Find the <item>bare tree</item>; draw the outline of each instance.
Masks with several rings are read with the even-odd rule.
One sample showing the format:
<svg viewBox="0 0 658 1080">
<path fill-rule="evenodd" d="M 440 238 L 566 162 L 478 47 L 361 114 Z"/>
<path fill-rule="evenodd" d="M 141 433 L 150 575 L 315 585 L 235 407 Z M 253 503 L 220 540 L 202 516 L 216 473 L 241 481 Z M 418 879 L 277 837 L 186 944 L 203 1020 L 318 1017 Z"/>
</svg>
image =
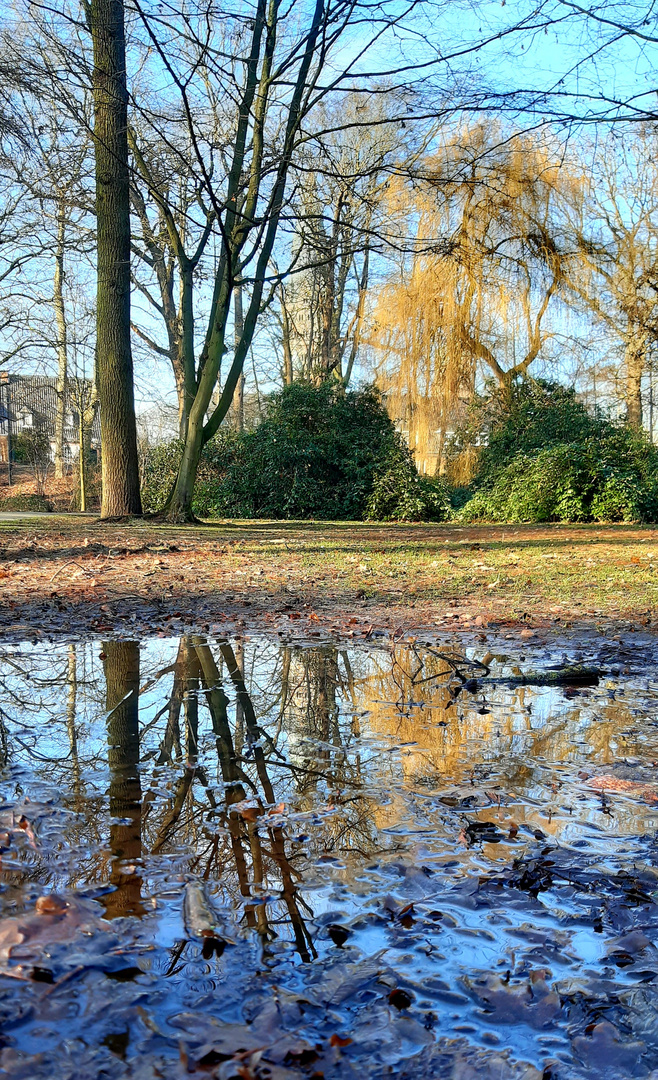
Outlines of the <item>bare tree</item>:
<svg viewBox="0 0 658 1080">
<path fill-rule="evenodd" d="M 355 92 L 338 105 L 322 110 L 322 120 L 329 133 L 302 155 L 293 199 L 294 218 L 288 274 L 282 274 L 276 308 L 281 334 L 284 382 L 291 382 L 294 375 L 318 383 L 331 376 L 348 386 L 363 336 L 372 259 L 385 248 L 388 241 L 384 205 L 391 175 L 403 160 L 408 168 L 413 160 L 414 134 L 385 122 L 391 105 L 386 94 L 373 98 Z M 425 137 L 434 126 L 426 125 Z"/>
<path fill-rule="evenodd" d="M 578 255 L 568 279 L 569 289 L 574 302 L 604 329 L 617 355 L 621 377 L 621 392 L 629 423 L 640 429 L 643 423 L 642 383 L 647 373 L 651 350 L 658 338 L 658 173 L 652 155 L 647 156 L 646 149 L 654 140 L 652 133 L 639 129 L 632 138 L 626 132 L 622 140 L 612 135 L 590 150 L 591 156 L 582 158 L 583 183 L 571 202 L 569 226 Z"/>
<path fill-rule="evenodd" d="M 77 417 L 78 437 L 78 474 L 79 508 L 82 513 L 87 511 L 87 472 L 90 448 L 90 436 L 98 408 L 98 388 L 96 378 L 90 379 L 78 376 L 68 378 L 68 394 L 69 400 L 74 407 L 74 413 Z"/>
<path fill-rule="evenodd" d="M 168 360 L 172 368 L 177 392 L 180 439 L 186 439 L 190 412 L 196 391 L 195 323 L 195 295 L 204 279 L 205 266 L 202 261 L 211 239 L 216 211 L 204 203 L 203 188 L 194 171 L 167 144 L 180 138 L 180 125 L 172 124 L 166 140 L 149 138 L 148 130 L 136 123 L 129 132 L 134 168 L 131 196 L 136 224 L 132 240 L 133 262 L 133 281 L 151 316 L 161 319 L 166 333 L 166 344 L 160 344 L 147 328 L 150 320 L 146 318 L 143 326 L 135 317 L 132 330 L 155 354 Z"/>
<path fill-rule="evenodd" d="M 262 310 L 268 306 L 282 279 L 272 264 L 282 225 L 294 216 L 291 187 L 297 188 L 310 148 L 346 132 L 369 125 L 369 117 L 330 119 L 321 107 L 333 97 L 336 110 L 345 93 L 382 85 L 390 77 L 389 109 L 380 125 L 390 127 L 415 108 L 402 88 L 415 78 L 412 66 L 395 45 L 395 33 L 412 18 L 417 27 L 426 23 L 425 6 L 414 0 L 405 7 L 384 3 L 374 12 L 367 8 L 369 29 L 356 50 L 351 29 L 364 24 L 359 0 L 317 0 L 311 10 L 288 9 L 261 0 L 247 17 L 239 10 L 219 22 L 210 8 L 201 7 L 177 17 L 155 16 L 134 0 L 144 28 L 145 46 L 156 56 L 176 101 L 164 102 L 162 95 L 139 98 L 141 121 L 171 147 L 171 123 L 160 118 L 181 117 L 180 133 L 173 149 L 194 174 L 212 234 L 213 271 L 212 296 L 206 316 L 204 341 L 196 354 L 194 388 L 178 476 L 163 515 L 172 520 L 190 520 L 195 479 L 202 446 L 216 434 L 232 403 Z M 199 248 L 188 249 L 173 207 L 169 183 L 151 168 L 137 140 L 132 148 L 140 177 L 158 208 L 181 269 Z M 345 265 L 342 261 L 327 310 L 324 352 L 328 367 L 345 331 L 330 325 L 341 305 Z M 243 286 L 243 327 L 237 346 L 230 348 L 229 337 L 236 286 Z M 389 32 L 391 56 L 400 63 L 387 71 L 382 61 L 382 48 Z M 368 50 L 376 47 L 378 58 L 370 72 L 365 64 Z M 230 351 L 233 355 L 227 370 L 222 372 L 223 357 Z M 343 198 L 336 228 L 343 229 Z M 444 61 L 435 53 L 427 64 L 436 65 Z"/>
</svg>

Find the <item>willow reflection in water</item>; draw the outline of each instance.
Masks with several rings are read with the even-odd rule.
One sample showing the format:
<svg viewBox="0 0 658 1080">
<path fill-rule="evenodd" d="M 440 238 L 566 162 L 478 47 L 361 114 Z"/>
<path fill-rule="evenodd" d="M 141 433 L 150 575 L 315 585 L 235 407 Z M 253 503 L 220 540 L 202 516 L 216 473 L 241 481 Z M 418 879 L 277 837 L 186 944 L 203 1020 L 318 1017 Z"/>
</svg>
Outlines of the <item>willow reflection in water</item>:
<svg viewBox="0 0 658 1080">
<path fill-rule="evenodd" d="M 440 1017 L 442 1036 L 463 1034 L 484 1058 L 487 1037 L 474 1006 L 493 1009 L 471 982 L 482 970 L 482 941 L 487 941 L 487 968 L 500 967 L 520 978 L 529 978 L 514 934 L 529 914 L 465 917 L 459 890 L 503 872 L 516 888 L 514 859 L 538 866 L 543 845 L 559 842 L 561 852 L 586 852 L 589 860 L 646 858 L 644 836 L 657 825 L 650 764 L 658 758 L 658 737 L 651 716 L 656 697 L 647 682 L 606 683 L 580 691 L 512 685 L 504 657 L 488 679 L 472 656 L 455 679 L 455 653 L 398 646 L 378 649 L 293 648 L 264 641 L 214 641 L 193 635 L 177 641 L 109 642 L 57 647 L 5 647 L 0 658 L 2 692 L 0 741 L 7 836 L 2 868 L 4 925 L 31 909 L 44 890 L 96 899 L 101 916 L 144 947 L 141 970 L 182 980 L 178 995 L 212 986 L 211 974 L 235 963 L 224 951 L 226 942 L 257 941 L 260 954 L 241 957 L 240 979 L 296 955 L 298 963 L 325 965 L 345 941 L 350 961 L 386 954 L 384 987 L 405 980 L 423 995 L 426 1020 L 381 1061 L 370 1054 L 372 1070 L 413 1058 L 433 1037 L 422 1037 Z M 543 1070 L 549 1051 L 519 1006 L 508 1048 Z M 578 935 L 560 945 L 565 970 L 600 952 L 594 915 L 584 938 L 580 911 Z M 535 899 L 555 884 L 543 863 L 525 892 Z M 558 926 L 567 916 L 544 902 L 539 916 Z M 2 961 L 5 972 L 26 973 L 10 948 Z M 557 1010 L 548 1020 L 558 1028 L 575 1022 Z M 412 1006 L 408 993 L 387 1009 Z M 433 940 L 440 930 L 444 944 L 439 954 Z M 58 1060 L 52 1040 L 47 1053 Z"/>
<path fill-rule="evenodd" d="M 260 643 L 209 643 L 199 637 L 181 639 L 173 656 L 171 642 L 147 643 L 140 676 L 140 645 L 117 641 L 44 653 L 37 647 L 8 652 L 2 659 L 4 698 L 2 739 L 6 764 L 20 766 L 23 790 L 33 797 L 45 789 L 62 793 L 67 806 L 79 811 L 84 821 L 69 850 L 71 888 L 83 880 L 109 880 L 113 888 L 106 897 L 108 917 L 141 911 L 141 868 L 150 855 L 186 855 L 209 881 L 219 877 L 226 888 L 228 865 L 234 865 L 234 889 L 244 898 L 303 877 L 289 868 L 279 821 L 285 816 L 295 861 L 311 865 L 330 856 L 360 860 L 398 844 L 383 833 L 409 830 L 408 847 L 419 826 L 435 825 L 436 854 L 442 852 L 441 833 L 453 840 L 454 815 L 444 822 L 441 807 L 456 800 L 484 819 L 527 818 L 555 834 L 582 829 L 586 821 L 600 822 L 600 799 L 593 791 L 586 801 L 579 784 L 579 812 L 558 805 L 574 796 L 569 787 L 582 763 L 608 766 L 621 758 L 658 758 L 655 730 L 636 727 L 630 706 L 608 698 L 608 692 L 569 699 L 556 690 L 478 686 L 457 696 L 443 659 L 403 648 L 364 652 L 323 648 L 299 650 Z M 607 813 L 608 832 L 638 834 L 652 815 L 643 803 L 620 800 Z M 274 841 L 263 860 L 261 829 Z M 105 802 L 109 811 L 106 837 L 99 809 Z M 100 862 L 92 871 L 87 862 L 93 847 Z M 82 879 L 75 876 L 79 858 L 86 868 Z M 298 826 L 304 830 L 303 841 L 293 835 Z M 445 803 L 428 797 L 435 790 Z"/>
</svg>

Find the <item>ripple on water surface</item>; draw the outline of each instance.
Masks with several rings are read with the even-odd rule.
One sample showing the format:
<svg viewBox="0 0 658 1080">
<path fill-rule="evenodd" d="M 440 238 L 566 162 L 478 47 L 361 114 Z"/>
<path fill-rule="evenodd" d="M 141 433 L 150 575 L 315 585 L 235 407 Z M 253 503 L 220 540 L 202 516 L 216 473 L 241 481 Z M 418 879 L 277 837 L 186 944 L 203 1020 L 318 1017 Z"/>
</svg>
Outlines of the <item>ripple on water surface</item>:
<svg viewBox="0 0 658 1080">
<path fill-rule="evenodd" d="M 0 651 L 0 1026 L 0 1077 L 172 1079 L 195 1074 L 220 1078 L 371 1077 L 539 1080 L 648 1077 L 658 1068 L 658 848 L 658 685 L 652 665 L 621 676 L 610 646 L 578 659 L 556 650 L 532 667 L 515 657 L 457 646 L 293 647 L 261 639 L 188 638 L 5 646 Z"/>
</svg>

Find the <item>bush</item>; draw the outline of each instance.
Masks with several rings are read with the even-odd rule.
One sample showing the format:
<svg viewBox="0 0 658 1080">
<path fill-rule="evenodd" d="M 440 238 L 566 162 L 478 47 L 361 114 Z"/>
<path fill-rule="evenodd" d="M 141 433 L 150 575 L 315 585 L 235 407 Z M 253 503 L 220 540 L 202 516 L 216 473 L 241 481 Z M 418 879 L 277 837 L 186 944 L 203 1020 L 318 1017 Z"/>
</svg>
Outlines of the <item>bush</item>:
<svg viewBox="0 0 658 1080">
<path fill-rule="evenodd" d="M 451 452 L 475 458 L 477 470 L 468 487 L 451 488 L 446 480 L 419 476 L 409 450 L 389 418 L 375 389 L 346 392 L 332 382 L 319 387 L 297 383 L 270 397 L 261 426 L 245 433 L 222 432 L 203 449 L 192 508 L 201 517 L 354 519 L 416 521 L 441 520 L 515 522 L 658 521 L 658 452 L 643 433 L 588 412 L 571 389 L 541 381 L 530 381 L 476 400 L 465 427 L 455 435 Z M 179 441 L 148 450 L 143 471 L 143 504 L 146 512 L 156 512 L 164 505 L 173 485 L 182 451 Z"/>
<path fill-rule="evenodd" d="M 399 460 L 375 478 L 372 491 L 366 503 L 366 520 L 437 521 L 445 520 L 451 512 L 450 485 L 440 480 L 419 475 L 413 464 L 406 455 L 401 455 Z"/>
<path fill-rule="evenodd" d="M 173 486 L 182 454 L 183 447 L 180 441 L 175 440 L 169 443 L 157 445 L 146 450 L 143 459 L 141 494 L 143 511 L 147 514 L 155 513 L 164 506 Z"/>
<path fill-rule="evenodd" d="M 11 447 L 12 458 L 17 461 L 28 464 L 35 481 L 37 495 L 43 497 L 45 493 L 45 484 L 52 465 L 51 456 L 50 440 L 44 431 L 35 429 L 21 432 L 12 438 Z"/>
<path fill-rule="evenodd" d="M 656 520 L 655 506 L 653 497 L 647 498 L 647 492 L 636 476 L 620 473 L 613 473 L 606 478 L 600 488 L 593 496 L 590 509 L 592 518 L 597 521 L 617 521 Z"/>
<path fill-rule="evenodd" d="M 540 522 L 545 521 L 655 521 L 658 517 L 658 453 L 642 432 L 588 413 L 570 390 L 546 382 L 514 388 L 506 401 L 499 394 L 491 403 L 479 403 L 471 419 L 471 431 L 475 430 L 477 414 L 491 425 L 488 444 L 479 454 L 478 470 L 471 484 L 472 497 L 455 516 L 462 521 Z M 462 445 L 466 445 L 466 432 L 461 432 Z"/>
<path fill-rule="evenodd" d="M 525 380 L 504 389 L 495 386 L 487 396 L 476 396 L 470 407 L 466 423 L 454 436 L 448 453 L 451 467 L 460 456 L 468 456 L 471 463 L 471 480 L 478 487 L 500 468 L 506 465 L 519 453 L 531 454 L 552 445 L 579 442 L 596 434 L 602 422 L 601 416 L 591 414 L 577 398 L 573 389 L 543 380 Z"/>
<path fill-rule="evenodd" d="M 0 511 L 52 512 L 53 508 L 52 503 L 42 495 L 36 494 L 19 494 L 12 496 L 6 496 L 0 499 Z"/>
<path fill-rule="evenodd" d="M 12 461 L 18 464 L 28 464 L 30 460 L 29 454 L 31 449 L 29 437 L 23 433 L 19 432 L 12 435 L 11 440 L 11 457 Z"/>
<path fill-rule="evenodd" d="M 425 519 L 444 513 L 444 495 L 437 496 L 431 483 L 418 477 L 410 451 L 390 420 L 376 389 L 345 392 L 338 384 L 330 382 L 318 387 L 298 382 L 269 397 L 262 422 L 255 430 L 239 434 L 223 431 L 203 449 L 193 507 L 200 517 L 358 519 L 385 514 L 387 519 Z M 163 506 L 173 484 L 182 450 L 181 443 L 171 443 L 147 452 L 143 473 L 143 502 L 145 510 L 152 513 Z"/>
</svg>

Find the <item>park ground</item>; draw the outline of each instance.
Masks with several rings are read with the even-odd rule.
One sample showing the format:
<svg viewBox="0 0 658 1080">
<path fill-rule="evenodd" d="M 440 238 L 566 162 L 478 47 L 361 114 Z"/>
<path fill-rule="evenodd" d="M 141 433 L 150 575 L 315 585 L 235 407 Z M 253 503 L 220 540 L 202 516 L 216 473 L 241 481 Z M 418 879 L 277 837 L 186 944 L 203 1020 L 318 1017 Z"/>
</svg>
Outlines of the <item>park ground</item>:
<svg viewBox="0 0 658 1080">
<path fill-rule="evenodd" d="M 361 639 L 385 635 L 426 637 L 450 630 L 520 634 L 590 630 L 658 630 L 658 529 L 633 525 L 587 526 L 490 526 L 468 527 L 359 523 L 235 521 L 174 528 L 143 521 L 112 525 L 86 515 L 53 515 L 0 515 L 0 634 L 4 640 L 47 635 L 178 633 L 189 627 L 212 633 L 268 632 L 298 640 L 316 640 L 329 635 Z"/>
</svg>

